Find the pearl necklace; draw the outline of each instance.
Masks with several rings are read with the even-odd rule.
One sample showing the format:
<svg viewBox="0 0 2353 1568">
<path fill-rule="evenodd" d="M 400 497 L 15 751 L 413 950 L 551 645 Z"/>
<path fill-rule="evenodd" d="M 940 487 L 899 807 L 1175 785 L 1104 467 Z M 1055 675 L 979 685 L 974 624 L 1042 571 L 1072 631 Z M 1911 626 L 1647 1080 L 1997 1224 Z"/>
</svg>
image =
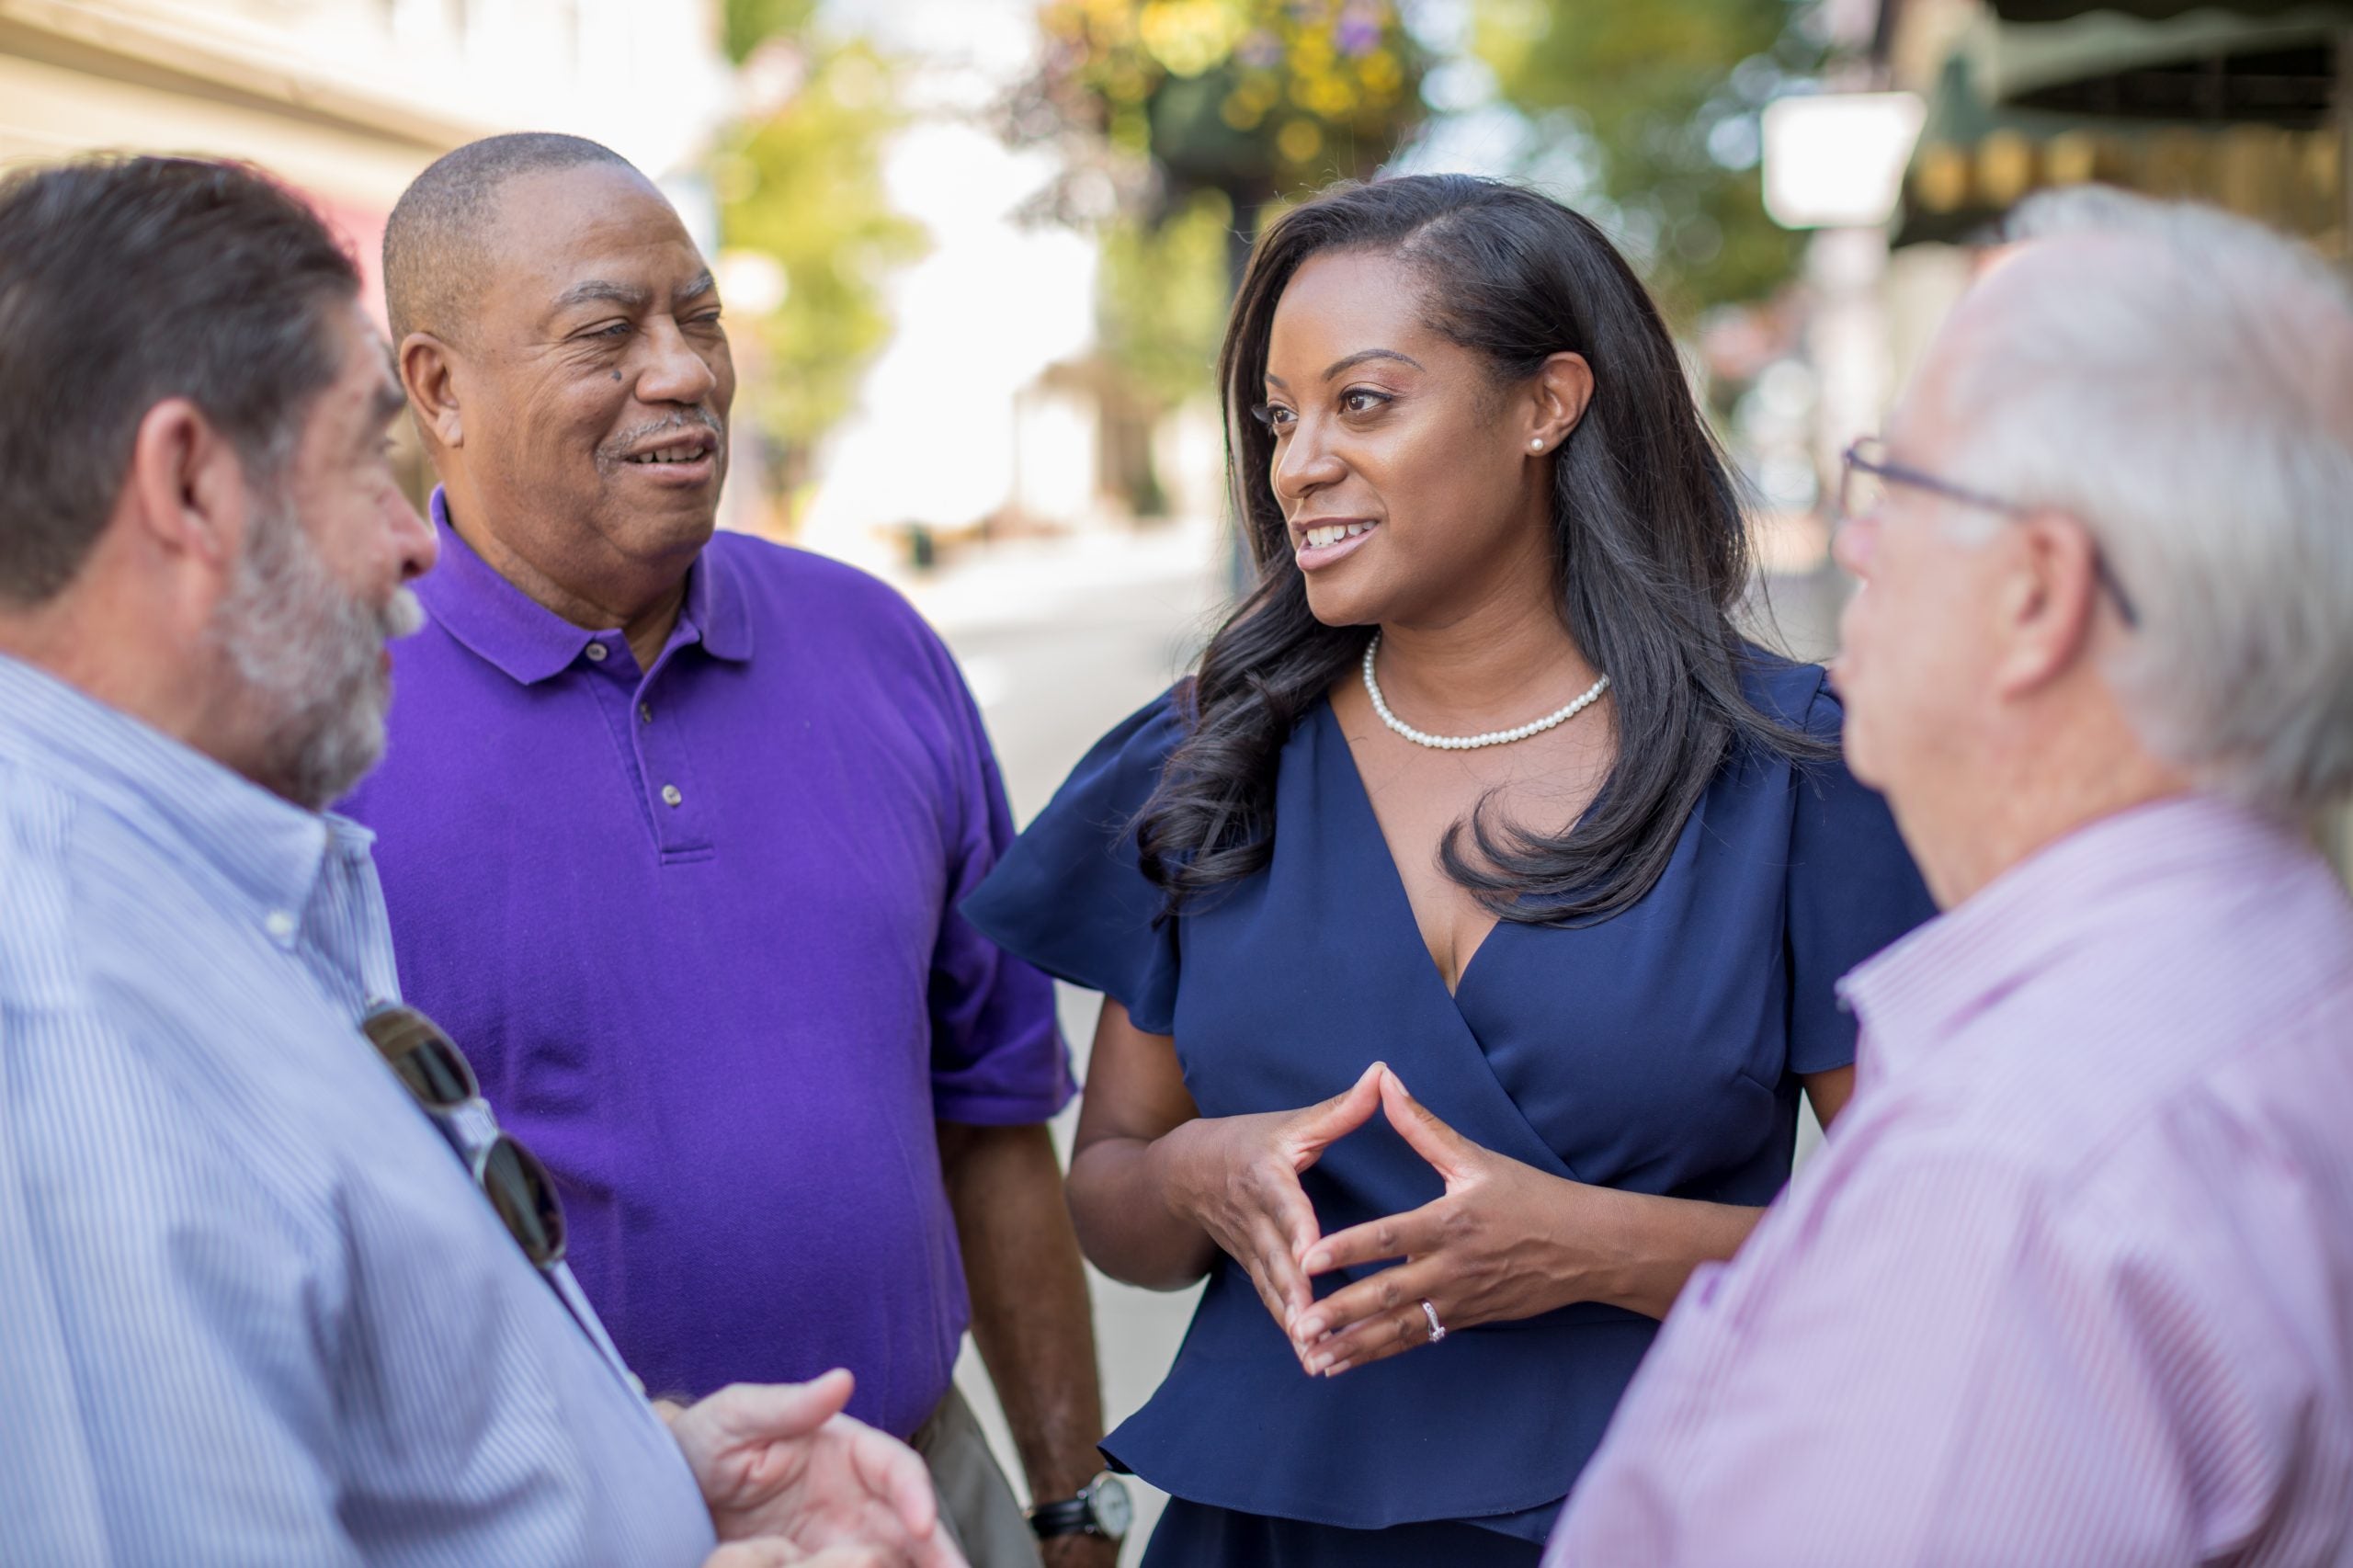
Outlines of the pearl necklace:
<svg viewBox="0 0 2353 1568">
<path fill-rule="evenodd" d="M 1567 722 L 1596 701 L 1610 685 L 1606 673 L 1576 699 L 1547 716 L 1509 730 L 1461 737 L 1431 735 L 1405 724 L 1388 708 L 1375 675 L 1375 658 L 1381 637 L 1377 631 L 1367 646 L 1361 664 L 1364 686 L 1375 712 L 1391 730 L 1415 744 L 1435 749 L 1467 750 L 1508 744 L 1537 735 Z"/>
</svg>

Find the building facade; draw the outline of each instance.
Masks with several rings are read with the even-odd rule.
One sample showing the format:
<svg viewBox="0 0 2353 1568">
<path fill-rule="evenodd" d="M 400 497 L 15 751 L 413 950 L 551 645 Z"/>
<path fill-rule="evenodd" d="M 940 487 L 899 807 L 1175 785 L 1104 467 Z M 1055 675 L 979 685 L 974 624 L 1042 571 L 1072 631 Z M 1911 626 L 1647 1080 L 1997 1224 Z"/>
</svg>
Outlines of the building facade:
<svg viewBox="0 0 2353 1568">
<path fill-rule="evenodd" d="M 722 50 L 717 0 L 0 0 L 0 167 L 103 150 L 186 153 L 253 161 L 301 188 L 349 240 L 369 273 L 371 295 L 384 219 L 407 181 L 441 153 L 486 133 L 524 129 L 572 131 L 611 144 L 664 186 L 707 248 L 715 249 L 715 220 L 702 169 L 711 135 L 732 108 L 733 75 Z"/>
</svg>

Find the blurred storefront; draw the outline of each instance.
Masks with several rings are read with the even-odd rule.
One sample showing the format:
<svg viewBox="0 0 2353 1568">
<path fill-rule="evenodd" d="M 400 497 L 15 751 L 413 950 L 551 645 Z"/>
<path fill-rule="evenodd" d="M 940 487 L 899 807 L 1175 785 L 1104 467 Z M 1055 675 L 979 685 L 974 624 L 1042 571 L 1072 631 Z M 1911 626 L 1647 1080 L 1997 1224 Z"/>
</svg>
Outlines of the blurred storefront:
<svg viewBox="0 0 2353 1568">
<path fill-rule="evenodd" d="M 732 100 L 714 0 L 679 0 L 652 8 L 630 0 L 0 0 L 0 166 L 105 149 L 181 152 L 252 160 L 301 187 L 347 234 L 372 276 L 384 218 L 405 184 L 438 153 L 481 135 L 516 128 L 569 131 L 608 142 L 662 182 L 706 243 L 716 236 L 699 166 L 711 131 Z"/>
<path fill-rule="evenodd" d="M 707 250 L 715 252 L 716 215 L 703 170 L 710 137 L 733 102 L 732 73 L 720 46 L 718 0 L 667 0 L 656 8 L 631 0 L 0 0 L 0 168 L 102 150 L 180 153 L 252 161 L 296 186 L 350 243 L 381 324 L 380 262 L 383 224 L 403 188 L 435 157 L 470 140 L 508 130 L 554 130 L 589 136 L 620 151 L 662 185 Z M 412 449 L 404 452 L 404 478 L 422 493 L 423 461 Z"/>
<path fill-rule="evenodd" d="M 2324 256 L 2347 262 L 2348 135 L 2353 135 L 2353 3 L 2343 0 L 1883 0 L 1870 45 L 1874 69 L 1886 85 L 1919 96 L 1926 120 L 1906 170 L 1889 240 L 1888 294 L 1903 301 L 1891 331 L 1899 373 L 1968 276 L 1961 256 L 2018 201 L 2038 189 L 2097 181 L 2154 195 L 2207 200 L 2308 239 Z"/>
<path fill-rule="evenodd" d="M 1892 295 L 1912 283 L 1908 345 L 1919 343 L 1965 273 L 1949 256 L 2030 191 L 2095 180 L 2154 196 L 2205 200 L 2305 238 L 2325 256 L 2352 268 L 2353 158 L 2353 3 L 2343 0 L 2006 0 L 1961 8 L 1952 0 L 1885 0 L 1877 41 L 1892 79 L 1924 94 L 1927 119 L 1906 175 L 1888 271 Z M 2340 810 L 2326 829 L 2339 869 L 2353 874 L 2353 810 Z"/>
<path fill-rule="evenodd" d="M 1789 226 L 1814 230 L 1807 271 L 1808 359 L 1821 381 L 1814 445 L 1825 480 L 1838 449 L 1872 426 L 1972 271 L 1975 254 L 2020 199 L 2043 188 L 2097 181 L 2156 196 L 2205 199 L 2305 238 L 2325 256 L 2353 267 L 2347 223 L 2353 142 L 2353 0 L 1826 0 L 1824 10 L 1837 59 L 1822 94 L 1785 100 L 1767 111 L 1767 205 Z"/>
<path fill-rule="evenodd" d="M 2202 199 L 2304 238 L 2324 256 L 2353 269 L 2353 0 L 1824 0 L 1833 44 L 1843 61 L 1816 98 L 1790 100 L 1779 138 L 1767 111 L 1767 203 L 1788 226 L 1814 230 L 1786 340 L 1810 382 L 1808 443 L 1819 484 L 1826 491 L 1844 445 L 1876 426 L 2011 208 L 2038 190 L 2096 181 L 2158 197 Z M 2331 825 L 2338 865 L 2353 871 L 2353 811 Z M 1826 562 L 1817 573 L 1843 593 Z"/>
<path fill-rule="evenodd" d="M 2068 0 L 1999 0 L 1954 20 L 1949 0 L 1891 0 L 1881 14 L 1884 59 L 1893 80 L 1927 97 L 1929 118 L 1907 176 L 1896 245 L 1959 238 L 2037 188 L 2097 180 L 2155 195 L 2205 199 L 2308 237 L 2327 254 L 2344 256 L 2346 195 L 2344 62 L 2353 33 L 2353 4 L 2248 0 L 2190 6 L 2173 0 L 2127 0 L 2097 9 Z"/>
</svg>

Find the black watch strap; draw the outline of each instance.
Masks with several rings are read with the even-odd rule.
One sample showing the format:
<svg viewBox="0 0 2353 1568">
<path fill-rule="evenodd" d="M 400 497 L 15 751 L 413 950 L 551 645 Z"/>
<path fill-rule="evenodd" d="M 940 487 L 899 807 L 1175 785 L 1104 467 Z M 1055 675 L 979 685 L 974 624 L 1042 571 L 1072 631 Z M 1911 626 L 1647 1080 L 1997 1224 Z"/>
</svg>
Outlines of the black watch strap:
<svg viewBox="0 0 2353 1568">
<path fill-rule="evenodd" d="M 1094 1521 L 1092 1503 L 1084 1495 L 1059 1502 L 1037 1506 L 1029 1510 L 1029 1518 L 1035 1535 L 1041 1540 L 1076 1534 L 1100 1535 L 1104 1534 Z"/>
</svg>

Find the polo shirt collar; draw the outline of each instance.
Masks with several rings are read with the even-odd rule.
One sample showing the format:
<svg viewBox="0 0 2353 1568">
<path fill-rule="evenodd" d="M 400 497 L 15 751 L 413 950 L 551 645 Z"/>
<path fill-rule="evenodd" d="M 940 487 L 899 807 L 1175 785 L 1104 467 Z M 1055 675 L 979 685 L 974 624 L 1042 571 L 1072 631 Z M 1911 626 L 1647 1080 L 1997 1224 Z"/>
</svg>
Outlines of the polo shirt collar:
<svg viewBox="0 0 2353 1568">
<path fill-rule="evenodd" d="M 2131 928 L 2135 904 L 2151 885 L 2184 876 L 2245 878 L 2251 867 L 2277 858 L 2289 829 L 2243 805 L 2209 794 L 2187 794 L 2143 804 L 2087 824 L 2011 868 L 1968 899 L 1856 969 L 1836 984 L 1837 994 L 1857 1012 L 1881 1068 L 1895 1073 L 1963 1028 L 1978 1013 L 2055 967 L 2087 942 Z"/>
<path fill-rule="evenodd" d="M 537 684 L 572 666 L 596 633 L 575 625 L 537 602 L 494 570 L 456 532 L 449 520 L 444 490 L 435 488 L 429 509 L 441 545 L 438 562 L 414 588 L 434 621 L 463 645 L 520 684 Z M 696 640 L 713 657 L 740 664 L 752 656 L 752 626 L 741 583 L 722 553 L 705 548 L 690 569 L 678 626 L 671 644 Z"/>
<path fill-rule="evenodd" d="M 94 800 L 141 831 L 161 849 L 210 867 L 244 899 L 283 943 L 312 898 L 330 846 L 342 858 L 364 857 L 374 835 L 349 820 L 304 809 L 257 786 L 208 756 L 23 661 L 0 655 L 0 752 Z"/>
<path fill-rule="evenodd" d="M 728 663 L 748 662 L 753 647 L 753 621 L 738 574 L 725 553 L 705 546 L 690 573 L 682 622 L 697 630 L 705 652 Z"/>
</svg>

